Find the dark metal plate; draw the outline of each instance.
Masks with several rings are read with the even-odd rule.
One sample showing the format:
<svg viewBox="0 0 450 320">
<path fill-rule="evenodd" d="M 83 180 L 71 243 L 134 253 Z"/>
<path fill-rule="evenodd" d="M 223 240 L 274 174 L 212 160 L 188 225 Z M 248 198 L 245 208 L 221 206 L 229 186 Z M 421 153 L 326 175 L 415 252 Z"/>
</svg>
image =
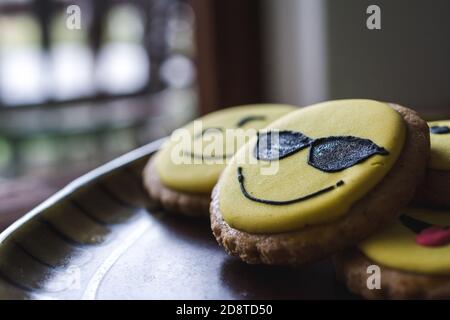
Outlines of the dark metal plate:
<svg viewBox="0 0 450 320">
<path fill-rule="evenodd" d="M 161 141 L 157 141 L 123 156 L 76 180 L 19 220 L 0 235 L 0 299 L 314 299 L 353 298 L 335 279 L 331 262 L 327 261 L 296 269 L 246 265 L 236 258 L 230 257 L 217 245 L 207 222 L 170 215 L 154 207 L 147 198 L 141 183 L 141 171 L 149 157 L 159 148 Z"/>
</svg>

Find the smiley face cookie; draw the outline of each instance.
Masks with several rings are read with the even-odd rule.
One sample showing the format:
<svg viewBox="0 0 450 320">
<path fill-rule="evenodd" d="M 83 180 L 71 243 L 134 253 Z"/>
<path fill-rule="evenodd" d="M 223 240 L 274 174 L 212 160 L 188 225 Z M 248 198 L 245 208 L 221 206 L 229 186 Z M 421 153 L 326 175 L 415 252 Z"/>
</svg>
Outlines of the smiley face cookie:
<svg viewBox="0 0 450 320">
<path fill-rule="evenodd" d="M 230 254 L 240 256 L 245 262 L 287 265 L 297 265 L 316 260 L 356 243 L 396 216 L 399 210 L 410 201 L 416 187 L 424 174 L 429 148 L 429 136 L 427 124 L 411 109 L 370 100 L 340 100 L 321 103 L 298 110 L 276 121 L 242 147 L 224 171 L 214 191 L 211 206 L 211 222 L 213 232 L 217 240 Z"/>
<path fill-rule="evenodd" d="M 431 145 L 430 156 L 425 181 L 417 191 L 416 198 L 417 202 L 425 205 L 450 209 L 450 197 L 448 196 L 450 192 L 450 120 L 443 121 L 429 122 Z"/>
<path fill-rule="evenodd" d="M 419 208 L 408 208 L 395 220 L 359 244 L 356 249 L 351 249 L 337 255 L 334 260 L 338 277 L 345 282 L 351 291 L 370 299 L 382 298 L 399 299 L 411 298 L 418 299 L 450 299 L 450 212 Z M 380 288 L 369 290 L 367 286 L 367 268 L 371 265 L 377 265 L 380 269 Z"/>
<path fill-rule="evenodd" d="M 252 135 L 256 135 L 257 130 L 266 126 L 280 117 L 296 109 L 294 106 L 272 104 L 262 105 L 247 105 L 225 109 L 207 115 L 174 132 L 169 140 L 162 148 L 149 162 L 144 171 L 144 184 L 151 198 L 160 204 L 169 211 L 187 215 L 208 217 L 211 192 L 227 162 L 234 154 Z"/>
</svg>

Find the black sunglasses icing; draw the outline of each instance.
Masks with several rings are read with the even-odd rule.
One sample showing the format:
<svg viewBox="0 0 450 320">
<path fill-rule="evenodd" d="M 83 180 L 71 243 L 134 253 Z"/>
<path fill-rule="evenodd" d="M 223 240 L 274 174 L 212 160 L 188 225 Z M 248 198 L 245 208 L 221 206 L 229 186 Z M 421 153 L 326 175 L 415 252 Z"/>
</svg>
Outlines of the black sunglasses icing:
<svg viewBox="0 0 450 320">
<path fill-rule="evenodd" d="M 313 139 L 300 132 L 290 131 L 270 131 L 258 134 L 258 140 L 254 150 L 254 157 L 259 160 L 266 161 L 273 161 L 282 159 L 290 156 L 306 148 L 310 148 L 308 159 L 308 164 L 315 168 L 325 172 L 336 172 L 344 170 L 357 164 L 377 154 L 382 155 L 389 155 L 387 150 L 379 146 L 369 139 L 365 139 L 352 136 L 335 136 Z"/>
<path fill-rule="evenodd" d="M 435 134 L 446 134 L 450 133 L 450 128 L 447 126 L 434 126 L 430 127 L 430 133 Z"/>
</svg>

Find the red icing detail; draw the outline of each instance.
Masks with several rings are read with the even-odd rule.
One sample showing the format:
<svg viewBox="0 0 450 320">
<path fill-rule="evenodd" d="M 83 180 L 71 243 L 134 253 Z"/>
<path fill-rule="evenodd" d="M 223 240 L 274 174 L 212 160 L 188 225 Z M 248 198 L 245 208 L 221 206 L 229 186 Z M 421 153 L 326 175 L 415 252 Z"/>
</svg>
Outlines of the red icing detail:
<svg viewBox="0 0 450 320">
<path fill-rule="evenodd" d="M 450 243 L 450 228 L 444 228 L 437 226 L 433 226 L 424 230 L 416 236 L 416 243 L 423 246 L 430 246 L 434 247 L 446 245 Z"/>
</svg>

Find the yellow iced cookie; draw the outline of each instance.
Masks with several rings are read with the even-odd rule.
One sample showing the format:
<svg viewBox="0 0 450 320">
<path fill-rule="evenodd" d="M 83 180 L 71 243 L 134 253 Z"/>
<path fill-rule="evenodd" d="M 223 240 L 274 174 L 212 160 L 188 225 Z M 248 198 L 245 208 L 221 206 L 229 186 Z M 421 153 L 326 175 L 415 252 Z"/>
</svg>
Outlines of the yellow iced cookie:
<svg viewBox="0 0 450 320">
<path fill-rule="evenodd" d="M 430 128 L 431 149 L 429 166 L 431 169 L 447 171 L 450 170 L 450 120 L 446 120 L 442 121 L 437 121 L 428 123 Z"/>
<path fill-rule="evenodd" d="M 405 271 L 414 272 L 424 274 L 450 274 L 450 227 L 450 212 L 446 211 L 439 211 L 421 208 L 410 208 L 405 210 L 398 220 L 395 221 L 381 231 L 362 242 L 359 246 L 360 250 L 368 257 L 375 262 L 388 267 Z"/>
<path fill-rule="evenodd" d="M 226 163 L 243 144 L 248 141 L 248 137 L 256 134 L 256 130 L 264 127 L 280 117 L 296 109 L 294 106 L 271 104 L 261 104 L 259 105 L 248 105 L 224 109 L 207 115 L 174 132 L 171 138 L 156 156 L 156 169 L 159 176 L 164 185 L 172 189 L 184 192 L 201 193 L 210 193 L 216 182 Z"/>
<path fill-rule="evenodd" d="M 277 120 L 242 148 L 238 152 L 224 171 L 219 183 L 220 189 L 219 205 L 221 214 L 227 223 L 233 228 L 252 233 L 274 233 L 297 230 L 309 225 L 315 225 L 330 222 L 345 214 L 352 205 L 380 182 L 393 166 L 401 152 L 405 140 L 406 126 L 401 115 L 385 103 L 369 100 L 341 100 L 322 103 L 299 110 Z"/>
</svg>

